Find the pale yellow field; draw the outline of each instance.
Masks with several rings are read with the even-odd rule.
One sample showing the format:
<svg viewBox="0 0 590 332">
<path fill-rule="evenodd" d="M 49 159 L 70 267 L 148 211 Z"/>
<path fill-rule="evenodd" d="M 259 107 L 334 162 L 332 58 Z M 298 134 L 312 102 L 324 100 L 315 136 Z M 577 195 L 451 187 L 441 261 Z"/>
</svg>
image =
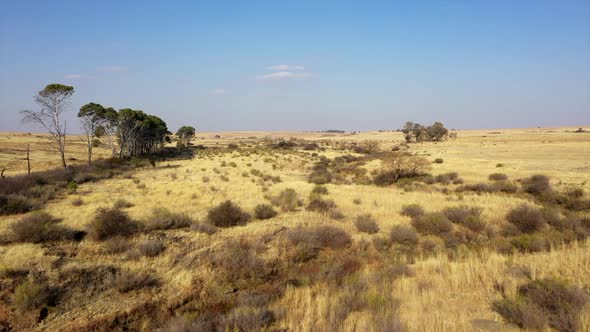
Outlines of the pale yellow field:
<svg viewBox="0 0 590 332">
<path fill-rule="evenodd" d="M 333 224 L 350 233 L 356 245 L 364 240 L 369 242 L 376 236 L 387 236 L 394 225 L 410 223 L 410 219 L 399 214 L 403 204 L 418 203 L 428 211 L 438 211 L 448 206 L 464 204 L 483 208 L 483 218 L 490 224 L 499 224 L 508 210 L 526 201 L 507 194 L 446 194 L 431 190 L 406 191 L 396 187 L 379 187 L 372 185 L 327 185 L 329 198 L 333 199 L 346 218 L 335 221 L 323 215 L 304 210 L 282 213 L 270 220 L 254 220 L 246 225 L 221 230 L 210 236 L 186 230 L 173 230 L 162 232 L 167 248 L 159 257 L 128 260 L 102 251 L 100 243 L 88 241 L 67 245 L 66 251 L 77 253 L 65 266 L 91 266 L 110 265 L 155 273 L 164 280 L 157 293 L 148 291 L 122 295 L 112 290 L 104 292 L 95 300 L 77 307 L 53 312 L 37 329 L 42 330 L 64 329 L 157 299 L 166 299 L 189 289 L 194 276 L 208 277 L 212 271 L 176 263 L 180 256 L 184 260 L 218 247 L 227 239 L 236 238 L 258 239 L 286 227 Z M 63 224 L 83 231 L 98 208 L 111 205 L 122 197 L 135 205 L 127 210 L 134 219 L 143 220 L 149 216 L 153 208 L 160 207 L 187 214 L 196 220 L 205 220 L 208 209 L 230 198 L 249 213 L 265 199 L 265 194 L 277 194 L 285 188 L 294 188 L 305 201 L 314 185 L 307 182 L 310 150 L 295 154 L 246 155 L 232 152 L 212 156 L 199 154 L 193 160 L 174 160 L 161 163 L 155 168 L 138 169 L 131 178 L 121 177 L 80 185 L 77 194 L 64 195 L 46 205 L 45 210 L 63 220 Z M 517 330 L 514 326 L 505 325 L 500 316 L 491 310 L 491 302 L 499 297 L 493 286 L 501 283 L 513 294 L 523 278 L 507 273 L 514 267 L 529 267 L 534 278 L 552 276 L 582 287 L 590 287 L 590 244 L 585 242 L 543 253 L 506 256 L 491 252 L 464 252 L 461 257 L 452 259 L 443 254 L 418 260 L 412 265 L 414 276 L 403 276 L 387 285 L 371 284 L 368 291 L 400 301 L 399 317 L 411 331 L 432 331 Z M 534 129 L 460 130 L 457 139 L 438 143 L 411 144 L 409 151 L 433 160 L 442 157 L 445 163 L 432 165 L 431 174 L 457 172 L 467 183 L 486 182 L 489 174 L 497 172 L 505 173 L 513 180 L 535 174 L 547 174 L 557 190 L 578 186 L 590 192 L 590 133 L 571 133 L 575 128 L 538 128 Z M 299 287 L 290 287 L 273 306 L 284 313 L 277 325 L 295 331 L 329 331 L 332 308 L 339 306 L 343 290 L 320 283 Z M 237 133 L 198 133 L 193 143 L 214 146 L 237 142 L 253 142 L 265 137 L 297 138 L 312 141 L 378 141 L 384 151 L 403 141 L 403 134 L 369 132 L 352 135 L 309 133 L 288 133 L 241 132 Z M 0 137 L 0 168 L 5 165 L 9 176 L 26 172 L 23 152 L 27 142 L 31 144 L 33 171 L 58 166 L 60 160 L 47 148 L 45 136 L 2 133 Z M 51 265 L 59 258 L 52 249 L 42 245 L 12 244 L 0 247 L 0 265 L 13 268 L 36 268 L 58 278 Z M 343 330 L 362 331 L 370 329 L 371 313 L 363 311 L 351 313 L 343 324 Z M 373 235 L 358 232 L 352 220 L 361 213 L 372 213 L 380 227 L 379 234 Z M 270 185 L 265 193 L 249 173 L 251 168 L 281 178 L 281 183 Z M 85 150 L 79 138 L 71 138 L 66 156 L 85 162 Z M 0 217 L 0 233 L 5 232 L 20 216 Z M 584 330 L 590 331 L 590 308 L 586 308 L 582 318 Z M 371 280 L 374 266 L 367 264 L 362 271 L 361 277 Z M 110 152 L 105 148 L 96 148 L 95 158 L 108 157 Z M 318 153 L 332 158 L 343 152 L 330 150 Z M 377 161 L 364 166 L 369 169 L 382 167 Z M 71 206 L 74 199 L 83 199 L 83 206 Z M 220 166 L 223 161 L 236 163 L 238 167 Z M 136 242 L 148 235 L 141 235 L 131 241 Z"/>
</svg>

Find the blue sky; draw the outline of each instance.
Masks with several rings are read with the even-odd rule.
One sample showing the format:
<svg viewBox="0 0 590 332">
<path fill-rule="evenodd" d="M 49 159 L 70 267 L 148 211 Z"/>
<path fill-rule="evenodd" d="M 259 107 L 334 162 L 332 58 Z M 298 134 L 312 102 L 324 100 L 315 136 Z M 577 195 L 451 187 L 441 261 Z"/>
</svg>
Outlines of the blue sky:
<svg viewBox="0 0 590 332">
<path fill-rule="evenodd" d="M 32 96 L 48 83 L 72 84 L 76 90 L 68 117 L 68 128 L 77 127 L 75 115 L 80 106 L 88 102 L 96 102 L 119 109 L 129 107 L 162 117 L 173 131 L 182 125 L 192 125 L 201 131 L 224 130 L 315 130 L 330 129 L 363 130 L 396 129 L 406 121 L 426 123 L 441 121 L 452 128 L 482 128 L 590 125 L 590 1 L 355 1 L 200 1 L 4 1 L 0 16 L 0 131 L 36 129 L 20 122 L 19 109 L 36 109 Z"/>
</svg>

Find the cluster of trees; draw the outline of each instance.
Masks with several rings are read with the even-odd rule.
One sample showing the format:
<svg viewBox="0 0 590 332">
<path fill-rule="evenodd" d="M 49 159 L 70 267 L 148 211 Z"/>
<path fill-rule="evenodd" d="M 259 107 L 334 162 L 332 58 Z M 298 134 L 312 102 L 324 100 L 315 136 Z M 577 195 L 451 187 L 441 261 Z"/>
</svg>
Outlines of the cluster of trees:
<svg viewBox="0 0 590 332">
<path fill-rule="evenodd" d="M 179 140 L 177 146 L 181 148 L 187 147 L 189 144 L 191 139 L 195 136 L 196 130 L 194 127 L 190 126 L 181 126 L 183 127 L 179 128 L 176 134 Z"/>
<path fill-rule="evenodd" d="M 444 140 L 448 138 L 449 132 L 444 126 L 441 122 L 435 122 L 433 125 L 426 127 L 417 123 L 410 122 L 406 122 L 402 130 L 405 135 L 406 142 L 410 143 L 411 142 L 436 141 L 440 141 Z"/>
<path fill-rule="evenodd" d="M 85 137 L 88 153 L 88 164 L 92 163 L 92 149 L 96 138 L 106 138 L 110 147 L 113 157 L 130 157 L 150 154 L 171 140 L 168 135 L 171 135 L 165 122 L 160 118 L 154 115 L 149 115 L 141 111 L 127 108 L 117 111 L 110 107 L 105 107 L 97 103 L 89 103 L 81 107 L 77 115 L 80 120 Z M 62 118 L 69 105 L 69 100 L 75 91 L 73 87 L 60 84 L 49 84 L 35 96 L 35 102 L 40 106 L 40 110 L 36 111 L 26 110 L 22 112 L 24 121 L 36 123 L 44 127 L 50 134 L 53 143 L 61 157 L 63 167 L 67 167 L 65 155 L 66 127 L 66 121 Z M 180 139 L 186 142 L 195 134 L 195 129 L 191 127 L 182 127 L 191 129 L 181 131 Z"/>
</svg>

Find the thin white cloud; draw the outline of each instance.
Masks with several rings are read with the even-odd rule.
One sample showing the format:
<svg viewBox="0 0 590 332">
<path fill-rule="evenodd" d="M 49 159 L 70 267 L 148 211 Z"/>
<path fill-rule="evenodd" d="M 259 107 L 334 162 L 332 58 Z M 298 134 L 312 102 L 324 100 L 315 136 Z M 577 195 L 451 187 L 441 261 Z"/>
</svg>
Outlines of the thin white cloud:
<svg viewBox="0 0 590 332">
<path fill-rule="evenodd" d="M 293 65 L 282 64 L 278 65 L 273 65 L 266 68 L 266 69 L 274 71 L 300 71 L 305 69 L 305 67 L 300 65 Z"/>
<path fill-rule="evenodd" d="M 102 66 L 98 68 L 97 67 L 97 71 L 102 72 L 112 72 L 110 73 L 119 72 L 127 72 L 128 70 L 128 68 L 123 66 L 115 65 L 105 65 L 107 66 Z"/>
<path fill-rule="evenodd" d="M 310 73 L 302 72 L 282 71 L 278 71 L 280 72 L 274 72 L 269 74 L 263 75 L 257 77 L 258 79 L 267 80 L 274 80 L 295 79 L 304 79 L 309 78 L 312 76 Z"/>
<path fill-rule="evenodd" d="M 224 89 L 216 89 L 209 92 L 214 95 L 224 95 L 229 93 L 230 92 Z"/>
<path fill-rule="evenodd" d="M 83 78 L 81 74 L 69 74 L 65 76 L 64 77 L 64 78 L 70 80 L 75 80 Z"/>
</svg>

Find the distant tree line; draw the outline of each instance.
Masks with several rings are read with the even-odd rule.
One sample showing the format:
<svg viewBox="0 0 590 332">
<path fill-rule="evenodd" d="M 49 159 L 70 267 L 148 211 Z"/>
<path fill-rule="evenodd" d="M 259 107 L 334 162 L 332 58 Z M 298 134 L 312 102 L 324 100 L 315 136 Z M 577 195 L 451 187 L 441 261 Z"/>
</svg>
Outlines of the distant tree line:
<svg viewBox="0 0 590 332">
<path fill-rule="evenodd" d="M 92 163 L 92 150 L 96 143 L 96 138 L 105 138 L 108 142 L 112 156 L 121 158 L 148 155 L 154 152 L 170 141 L 169 137 L 172 133 L 168 130 L 167 125 L 162 119 L 157 116 L 147 114 L 140 110 L 135 110 L 128 108 L 121 109 L 117 111 L 111 107 L 105 107 L 100 104 L 91 102 L 81 107 L 77 115 L 85 135 L 84 139 L 88 153 L 88 165 Z M 73 87 L 60 84 L 49 84 L 35 96 L 35 101 L 41 108 L 37 111 L 26 110 L 22 111 L 24 121 L 35 123 L 44 127 L 50 134 L 53 144 L 60 154 L 63 167 L 67 167 L 65 155 L 66 127 L 66 121 L 62 118 L 69 105 L 69 100 L 75 91 Z M 184 126 L 179 131 L 180 140 L 187 145 L 195 133 L 195 128 Z"/>
<path fill-rule="evenodd" d="M 413 142 L 436 141 L 442 141 L 448 138 L 449 132 L 444 126 L 441 122 L 436 122 L 432 125 L 426 127 L 420 124 L 411 122 L 407 122 L 402 129 L 402 131 L 405 135 L 405 139 L 407 143 Z"/>
</svg>

